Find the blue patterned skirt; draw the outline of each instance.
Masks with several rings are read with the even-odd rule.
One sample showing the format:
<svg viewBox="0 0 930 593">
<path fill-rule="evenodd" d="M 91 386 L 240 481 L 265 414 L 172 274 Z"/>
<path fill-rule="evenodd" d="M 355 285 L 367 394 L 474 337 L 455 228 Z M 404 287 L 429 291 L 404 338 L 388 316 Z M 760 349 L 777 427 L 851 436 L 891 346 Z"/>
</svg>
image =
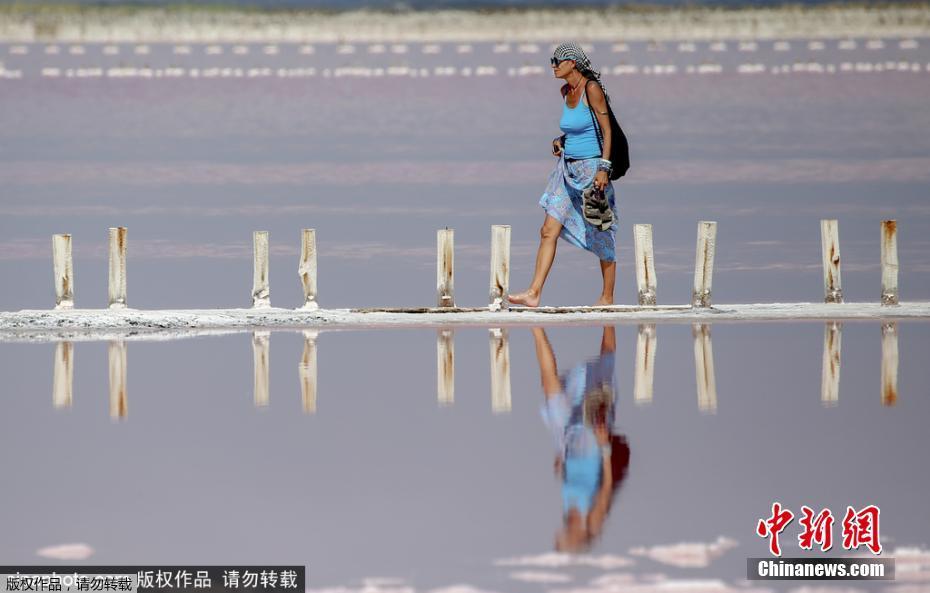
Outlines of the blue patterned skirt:
<svg viewBox="0 0 930 593">
<path fill-rule="evenodd" d="M 615 241 L 618 217 L 613 186 L 609 181 L 605 191 L 609 204 L 614 213 L 614 222 L 608 230 L 602 232 L 586 221 L 583 214 L 583 204 L 582 191 L 591 185 L 597 172 L 598 158 L 574 161 L 566 163 L 564 158 L 560 158 L 556 167 L 551 174 L 546 188 L 539 202 L 540 206 L 552 217 L 562 224 L 561 238 L 576 246 L 592 252 L 602 261 L 616 262 Z"/>
</svg>

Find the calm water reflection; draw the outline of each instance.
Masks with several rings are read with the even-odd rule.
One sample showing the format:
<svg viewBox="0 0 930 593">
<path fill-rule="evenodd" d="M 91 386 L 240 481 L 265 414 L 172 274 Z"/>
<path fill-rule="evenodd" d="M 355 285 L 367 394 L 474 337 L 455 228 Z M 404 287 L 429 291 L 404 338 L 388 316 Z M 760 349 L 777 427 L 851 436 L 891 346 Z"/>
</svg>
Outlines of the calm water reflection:
<svg viewBox="0 0 930 593">
<path fill-rule="evenodd" d="M 66 544 L 85 551 L 84 562 L 268 562 L 308 564 L 311 589 L 346 586 L 347 590 L 427 590 L 464 584 L 485 591 L 651 591 L 711 578 L 714 591 L 755 590 L 741 586 L 746 557 L 764 555 L 768 545 L 753 529 L 775 499 L 791 509 L 879 505 L 886 551 L 916 562 L 910 583 L 929 582 L 926 498 L 930 369 L 924 362 L 930 324 L 839 323 L 682 325 L 331 332 L 261 332 L 163 342 L 127 337 L 106 342 L 0 345 L 0 365 L 5 381 L 0 418 L 0 468 L 7 477 L 0 511 L 0 555 L 12 562 L 49 561 L 37 551 Z M 796 534 L 788 529 L 782 546 L 797 556 Z"/>
</svg>

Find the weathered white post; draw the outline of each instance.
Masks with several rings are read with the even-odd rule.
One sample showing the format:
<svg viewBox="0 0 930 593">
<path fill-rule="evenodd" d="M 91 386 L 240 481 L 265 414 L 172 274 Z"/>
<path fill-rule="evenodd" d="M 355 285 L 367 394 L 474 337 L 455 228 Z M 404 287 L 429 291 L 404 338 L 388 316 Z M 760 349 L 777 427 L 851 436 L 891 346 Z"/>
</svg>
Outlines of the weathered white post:
<svg viewBox="0 0 930 593">
<path fill-rule="evenodd" d="M 454 230 L 447 228 L 437 230 L 437 307 L 454 307 L 454 276 L 453 272 L 454 256 Z"/>
<path fill-rule="evenodd" d="M 897 231 L 896 220 L 886 220 L 881 222 L 881 238 L 882 288 L 881 301 L 882 305 L 897 305 L 899 301 L 898 276 Z"/>
<path fill-rule="evenodd" d="M 450 329 L 440 329 L 437 333 L 437 400 L 440 405 L 450 405 L 454 403 L 454 380 L 455 374 L 454 355 L 454 331 Z"/>
<path fill-rule="evenodd" d="M 507 298 L 509 290 L 510 252 L 510 235 L 511 227 L 507 225 L 492 225 L 490 289 L 490 299 L 489 310 L 496 311 L 508 308 Z"/>
<path fill-rule="evenodd" d="M 834 219 L 825 219 L 821 221 L 822 255 L 824 282 L 824 303 L 843 303 L 841 280 L 840 253 L 838 235 L 838 222 Z"/>
<path fill-rule="evenodd" d="M 53 385 L 53 406 L 56 408 L 62 408 L 71 407 L 72 403 L 73 369 L 73 343 L 66 341 L 57 342 L 54 360 Z"/>
<path fill-rule="evenodd" d="M 821 397 L 823 406 L 833 406 L 838 404 L 839 385 L 841 362 L 841 341 L 842 325 L 837 322 L 827 322 L 825 325 L 822 370 L 822 380 Z"/>
<path fill-rule="evenodd" d="M 269 363 L 270 331 L 255 331 L 252 338 L 253 354 L 254 386 L 253 395 L 254 405 L 257 407 L 266 407 L 269 403 Z"/>
<path fill-rule="evenodd" d="M 55 309 L 59 310 L 68 309 L 73 309 L 73 268 L 71 234 L 55 234 L 53 238 L 53 267 L 56 297 L 56 304 Z"/>
<path fill-rule="evenodd" d="M 694 348 L 698 403 L 700 412 L 715 413 L 717 409 L 717 397 L 714 364 L 710 328 L 708 324 L 692 324 L 692 331 L 694 342 Z"/>
<path fill-rule="evenodd" d="M 710 221 L 700 221 L 698 225 L 694 281 L 692 296 L 692 307 L 707 308 L 711 307 L 712 279 L 716 244 L 716 222 Z"/>
<path fill-rule="evenodd" d="M 634 383 L 634 400 L 636 404 L 648 404 L 652 402 L 653 398 L 654 374 L 657 343 L 656 324 L 641 324 L 638 329 Z"/>
<path fill-rule="evenodd" d="M 654 258 L 652 228 L 652 224 L 634 224 L 634 255 L 636 259 L 635 263 L 639 305 L 655 306 L 657 302 L 657 280 L 654 265 Z"/>
<path fill-rule="evenodd" d="M 882 390 L 881 394 L 882 404 L 886 406 L 892 406 L 896 405 L 898 397 L 897 381 L 898 375 L 898 332 L 897 323 L 891 322 L 882 325 L 882 351 L 881 380 Z"/>
<path fill-rule="evenodd" d="M 127 286 L 126 275 L 127 227 L 110 227 L 109 232 L 109 273 L 108 300 L 110 309 L 122 309 L 127 307 Z"/>
<path fill-rule="evenodd" d="M 255 231 L 253 234 L 253 273 L 252 308 L 265 308 L 270 307 L 268 231 Z"/>
<path fill-rule="evenodd" d="M 125 418 L 128 413 L 126 384 L 127 372 L 127 354 L 126 345 L 123 340 L 113 340 L 108 343 L 109 383 L 109 408 L 111 419 Z"/>
<path fill-rule="evenodd" d="M 512 408 L 508 333 L 506 328 L 493 328 L 489 329 L 490 346 L 492 413 L 510 412 Z"/>
<path fill-rule="evenodd" d="M 317 300 L 317 252 L 315 236 L 315 229 L 303 229 L 301 239 L 301 247 L 298 271 L 302 284 L 304 295 L 304 303 L 301 309 L 308 310 L 317 310 L 319 307 Z"/>
<path fill-rule="evenodd" d="M 304 347 L 300 364 L 299 365 L 299 376 L 301 387 L 303 413 L 312 414 L 316 412 L 317 396 L 317 352 L 316 341 L 318 333 L 316 330 L 306 330 L 303 332 L 304 338 Z"/>
</svg>

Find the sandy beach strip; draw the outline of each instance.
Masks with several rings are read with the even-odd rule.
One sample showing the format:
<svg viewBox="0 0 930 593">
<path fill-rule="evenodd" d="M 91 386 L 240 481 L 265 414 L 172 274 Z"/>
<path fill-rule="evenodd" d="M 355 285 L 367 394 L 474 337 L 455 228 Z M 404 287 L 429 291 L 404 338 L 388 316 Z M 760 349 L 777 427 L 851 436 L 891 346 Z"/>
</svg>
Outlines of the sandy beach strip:
<svg viewBox="0 0 930 593">
<path fill-rule="evenodd" d="M 614 40 L 635 41 L 746 39 L 750 40 L 816 38 L 822 39 L 930 37 L 930 3 L 875 6 L 859 5 L 757 7 L 737 9 L 709 8 L 616 7 L 605 9 L 510 9 L 492 10 L 372 11 L 246 10 L 229 7 L 202 7 L 37 6 L 17 4 L 0 7 L 0 42 L 317 42 L 324 43 L 409 41 L 413 42 L 550 41 L 570 38 L 582 41 Z"/>
</svg>

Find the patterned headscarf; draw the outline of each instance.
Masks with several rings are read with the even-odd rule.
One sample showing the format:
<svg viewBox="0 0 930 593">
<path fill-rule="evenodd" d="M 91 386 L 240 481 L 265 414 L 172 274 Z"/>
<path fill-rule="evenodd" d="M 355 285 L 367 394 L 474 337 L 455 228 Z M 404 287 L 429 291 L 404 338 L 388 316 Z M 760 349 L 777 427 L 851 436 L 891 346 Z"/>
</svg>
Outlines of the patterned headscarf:
<svg viewBox="0 0 930 593">
<path fill-rule="evenodd" d="M 583 49 L 577 43 L 568 42 L 560 45 L 554 50 L 553 57 L 562 60 L 572 60 L 576 62 L 576 67 L 582 75 L 589 79 L 596 81 L 601 88 L 608 101 L 609 97 L 603 84 L 600 77 L 600 71 L 594 68 Z"/>
</svg>

